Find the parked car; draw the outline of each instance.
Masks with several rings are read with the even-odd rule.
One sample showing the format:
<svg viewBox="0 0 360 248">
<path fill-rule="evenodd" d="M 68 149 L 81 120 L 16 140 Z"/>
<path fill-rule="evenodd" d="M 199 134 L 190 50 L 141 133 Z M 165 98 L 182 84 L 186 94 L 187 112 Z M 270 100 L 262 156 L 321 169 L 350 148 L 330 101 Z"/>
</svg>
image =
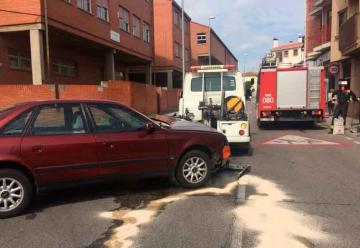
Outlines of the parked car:
<svg viewBox="0 0 360 248">
<path fill-rule="evenodd" d="M 217 131 L 201 125 L 195 125 L 183 121 L 176 125 L 161 125 L 145 116 L 127 107 L 114 102 L 102 101 L 77 101 L 51 101 L 22 103 L 7 109 L 0 111 L 0 218 L 10 217 L 23 212 L 37 193 L 45 189 L 50 189 L 58 185 L 67 186 L 75 182 L 86 182 L 96 179 L 105 179 L 135 176 L 165 176 L 174 177 L 181 186 L 191 188 L 203 186 L 208 181 L 212 171 L 221 166 L 227 161 L 230 155 L 230 149 L 225 136 Z"/>
</svg>

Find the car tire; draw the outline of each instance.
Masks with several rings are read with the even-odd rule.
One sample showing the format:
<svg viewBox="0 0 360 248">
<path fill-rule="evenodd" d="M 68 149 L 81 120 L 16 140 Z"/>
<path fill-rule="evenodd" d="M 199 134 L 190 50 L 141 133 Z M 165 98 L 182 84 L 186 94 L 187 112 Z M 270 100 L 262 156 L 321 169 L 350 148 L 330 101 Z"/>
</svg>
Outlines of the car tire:
<svg viewBox="0 0 360 248">
<path fill-rule="evenodd" d="M 31 201 L 33 196 L 33 188 L 31 183 L 27 176 L 19 171 L 11 169 L 1 169 L 0 172 L 0 219 L 12 217 L 17 215 L 23 212 L 27 208 Z"/>
<path fill-rule="evenodd" d="M 188 188 L 196 188 L 204 186 L 209 180 L 211 175 L 212 167 L 211 160 L 207 154 L 198 150 L 194 150 L 187 153 L 180 159 L 176 172 L 176 179 L 179 184 L 183 187 Z"/>
</svg>

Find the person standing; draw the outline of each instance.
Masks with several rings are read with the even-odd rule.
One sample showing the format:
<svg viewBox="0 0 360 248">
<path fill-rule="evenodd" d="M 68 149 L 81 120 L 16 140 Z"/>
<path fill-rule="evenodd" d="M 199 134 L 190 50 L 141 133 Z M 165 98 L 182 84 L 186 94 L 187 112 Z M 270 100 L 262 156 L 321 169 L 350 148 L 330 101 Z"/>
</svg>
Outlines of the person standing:
<svg viewBox="0 0 360 248">
<path fill-rule="evenodd" d="M 340 81 L 340 88 L 338 91 L 334 92 L 332 96 L 336 99 L 336 103 L 330 128 L 330 133 L 333 133 L 334 126 L 334 122 L 335 118 L 337 119 L 341 115 L 344 120 L 344 127 L 346 124 L 347 115 L 349 103 L 351 101 L 357 101 L 359 100 L 356 96 L 351 90 L 347 88 L 347 84 L 348 85 L 346 81 L 342 81 L 341 83 Z"/>
<path fill-rule="evenodd" d="M 329 115 L 330 117 L 333 113 L 334 111 L 334 107 L 335 103 L 334 105 L 333 95 L 335 91 L 333 90 L 335 89 L 330 89 L 329 93 L 328 94 L 327 102 Z"/>
</svg>

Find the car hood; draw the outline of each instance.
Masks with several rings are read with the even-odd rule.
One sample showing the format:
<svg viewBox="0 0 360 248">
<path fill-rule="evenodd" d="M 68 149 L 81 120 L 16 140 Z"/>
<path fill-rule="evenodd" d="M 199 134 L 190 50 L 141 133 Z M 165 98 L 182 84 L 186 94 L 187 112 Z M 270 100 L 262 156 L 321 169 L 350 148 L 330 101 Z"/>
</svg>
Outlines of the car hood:
<svg viewBox="0 0 360 248">
<path fill-rule="evenodd" d="M 193 122 L 185 120 L 170 116 L 162 115 L 154 115 L 150 118 L 154 121 L 159 124 L 163 124 L 163 126 L 165 125 L 168 129 L 172 130 L 181 131 L 195 131 L 206 132 L 219 133 L 217 130 L 204 125 L 201 123 L 197 122 Z"/>
<path fill-rule="evenodd" d="M 174 130 L 189 131 L 193 131 L 210 132 L 217 133 L 219 132 L 215 129 L 209 127 L 197 122 L 192 122 L 184 120 L 180 120 L 173 123 L 172 122 L 171 129 Z"/>
</svg>

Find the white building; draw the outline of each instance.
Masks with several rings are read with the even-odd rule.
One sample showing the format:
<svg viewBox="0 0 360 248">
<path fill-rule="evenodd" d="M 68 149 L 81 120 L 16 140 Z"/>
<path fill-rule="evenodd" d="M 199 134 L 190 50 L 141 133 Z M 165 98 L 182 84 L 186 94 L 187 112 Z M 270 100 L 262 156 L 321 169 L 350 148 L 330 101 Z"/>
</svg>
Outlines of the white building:
<svg viewBox="0 0 360 248">
<path fill-rule="evenodd" d="M 298 42 L 291 42 L 284 44 L 279 44 L 279 40 L 275 38 L 273 41 L 273 47 L 271 51 L 272 55 L 276 58 L 276 64 L 280 66 L 284 65 L 285 66 L 290 66 L 302 63 L 304 61 L 303 40 L 303 36 L 299 35 L 297 41 Z"/>
</svg>

